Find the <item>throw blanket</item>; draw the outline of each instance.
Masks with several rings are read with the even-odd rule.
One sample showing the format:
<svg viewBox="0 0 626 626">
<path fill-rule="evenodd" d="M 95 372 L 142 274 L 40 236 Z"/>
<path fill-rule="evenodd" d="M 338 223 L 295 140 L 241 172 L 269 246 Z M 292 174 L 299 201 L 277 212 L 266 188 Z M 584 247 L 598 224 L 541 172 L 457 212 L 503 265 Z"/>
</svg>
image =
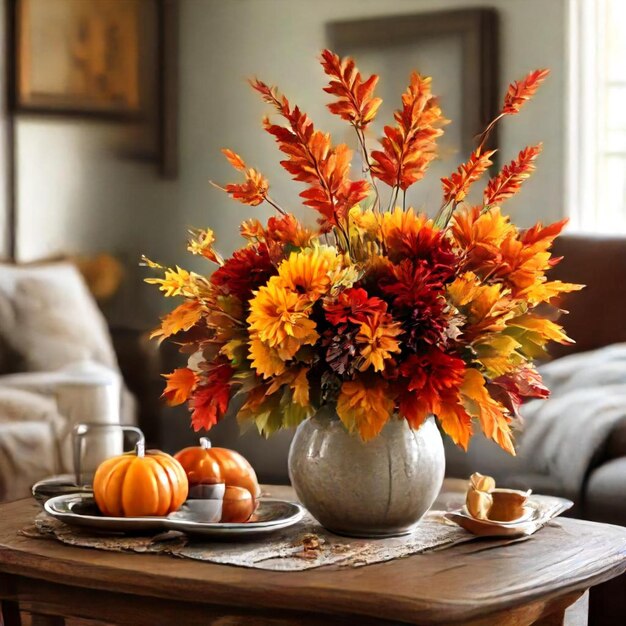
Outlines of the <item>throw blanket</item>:
<svg viewBox="0 0 626 626">
<path fill-rule="evenodd" d="M 518 437 L 519 458 L 526 467 L 528 483 L 537 483 L 535 488 L 540 489 L 542 475 L 548 475 L 557 484 L 560 495 L 574 499 L 578 499 L 588 470 L 596 454 L 600 454 L 611 431 L 619 421 L 626 420 L 626 342 L 590 352 L 573 355 L 556 360 L 539 368 L 545 383 L 552 393 L 548 401 L 533 401 L 524 406 L 522 411 L 525 421 L 524 431 Z M 539 480 L 534 482 L 532 474 Z"/>
<path fill-rule="evenodd" d="M 0 387 L 0 501 L 17 499 L 29 495 L 31 485 L 45 476 L 58 473 L 60 468 L 60 453 L 58 442 L 66 426 L 64 418 L 59 415 L 55 401 L 37 394 L 18 389 Z"/>
</svg>

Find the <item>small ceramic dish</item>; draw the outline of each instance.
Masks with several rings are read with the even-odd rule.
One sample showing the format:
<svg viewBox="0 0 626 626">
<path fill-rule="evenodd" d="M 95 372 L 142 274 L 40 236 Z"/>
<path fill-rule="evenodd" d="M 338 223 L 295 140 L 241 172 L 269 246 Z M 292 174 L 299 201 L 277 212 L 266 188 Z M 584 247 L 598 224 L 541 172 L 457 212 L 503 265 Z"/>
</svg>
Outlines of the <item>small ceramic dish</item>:
<svg viewBox="0 0 626 626">
<path fill-rule="evenodd" d="M 195 508 L 192 500 L 188 500 L 180 510 L 164 517 L 148 517 L 132 518 L 103 516 L 99 511 L 92 495 L 78 494 L 56 496 L 45 502 L 44 509 L 49 515 L 71 526 L 87 528 L 101 532 L 118 533 L 135 533 L 143 531 L 176 530 L 193 535 L 201 535 L 219 538 L 232 538 L 273 532 L 290 526 L 300 521 L 306 512 L 300 504 L 275 499 L 263 498 L 259 500 L 259 506 L 250 521 L 243 523 L 218 523 L 205 521 L 206 511 L 199 513 Z"/>
<path fill-rule="evenodd" d="M 539 515 L 537 508 L 531 504 L 526 504 L 523 513 L 517 520 L 506 522 L 500 522 L 492 520 L 485 520 L 472 517 L 468 512 L 466 506 L 458 510 L 449 512 L 445 514 L 446 519 L 451 521 L 473 534 L 482 537 L 516 537 L 526 535 L 532 533 L 535 529 L 537 519 Z"/>
<path fill-rule="evenodd" d="M 529 504 L 527 504 L 522 507 L 522 512 L 520 516 L 515 519 L 507 521 L 503 521 L 491 519 L 482 519 L 474 517 L 471 515 L 466 506 L 461 509 L 462 514 L 466 515 L 466 516 L 488 524 L 503 526 L 520 524 L 532 520 L 536 515 L 536 511 L 535 507 Z"/>
</svg>

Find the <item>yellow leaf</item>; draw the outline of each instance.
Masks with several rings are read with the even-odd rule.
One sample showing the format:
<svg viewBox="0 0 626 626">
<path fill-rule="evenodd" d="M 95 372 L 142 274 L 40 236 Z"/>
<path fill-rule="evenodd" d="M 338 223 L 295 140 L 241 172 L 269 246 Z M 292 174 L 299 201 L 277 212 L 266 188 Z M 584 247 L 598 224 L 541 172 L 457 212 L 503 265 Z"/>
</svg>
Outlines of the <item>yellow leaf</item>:
<svg viewBox="0 0 626 626">
<path fill-rule="evenodd" d="M 471 341 L 480 334 L 490 331 L 504 330 L 506 320 L 513 315 L 517 304 L 511 300 L 506 289 L 501 284 L 487 285 L 482 284 L 479 278 L 472 272 L 466 272 L 454 280 L 448 287 L 448 295 L 452 304 L 467 318 L 467 324 L 463 331 L 465 340 Z"/>
<path fill-rule="evenodd" d="M 152 269 L 163 269 L 165 268 L 161 265 L 151 260 L 143 254 L 141 258 L 142 260 L 141 266 L 142 265 L 144 265 Z"/>
<path fill-rule="evenodd" d="M 553 341 L 564 344 L 574 343 L 563 331 L 562 327 L 554 322 L 545 318 L 538 317 L 531 314 L 527 314 L 513 319 L 509 322 L 509 326 L 514 326 L 539 333 L 543 339 L 545 344 L 548 341 Z"/>
<path fill-rule="evenodd" d="M 489 378 L 496 378 L 506 373 L 521 364 L 523 357 L 516 352 L 522 345 L 513 337 L 509 335 L 500 333 L 494 333 L 487 336 L 473 345 L 477 361 L 484 367 Z"/>
<path fill-rule="evenodd" d="M 167 268 L 165 270 L 163 279 L 151 278 L 144 279 L 147 284 L 155 284 L 159 286 L 160 291 L 164 292 L 166 297 L 171 297 L 180 295 L 187 296 L 192 295 L 194 291 L 193 286 L 194 276 L 187 271 L 177 266 L 175 269 Z"/>
<path fill-rule="evenodd" d="M 255 338 L 250 341 L 250 346 L 249 353 L 252 366 L 264 379 L 282 374 L 286 369 L 285 361 L 280 357 L 278 352 L 275 348 L 267 346 L 264 342 L 259 339 Z"/>
</svg>

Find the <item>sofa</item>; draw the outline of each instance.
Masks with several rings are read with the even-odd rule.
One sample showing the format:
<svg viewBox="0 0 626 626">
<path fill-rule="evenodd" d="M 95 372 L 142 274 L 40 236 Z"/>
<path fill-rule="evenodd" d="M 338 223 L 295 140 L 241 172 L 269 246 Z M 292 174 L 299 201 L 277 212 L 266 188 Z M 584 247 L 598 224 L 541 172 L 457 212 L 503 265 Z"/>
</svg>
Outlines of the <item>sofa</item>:
<svg viewBox="0 0 626 626">
<path fill-rule="evenodd" d="M 138 419 L 145 423 L 150 442 L 156 438 L 154 424 L 160 393 L 158 349 L 143 333 L 127 330 L 111 332 L 78 268 L 70 262 L 48 262 L 26 265 L 0 264 L 0 502 L 27 496 L 33 483 L 49 475 L 73 472 L 72 429 L 79 422 L 118 423 L 135 424 Z"/>
</svg>

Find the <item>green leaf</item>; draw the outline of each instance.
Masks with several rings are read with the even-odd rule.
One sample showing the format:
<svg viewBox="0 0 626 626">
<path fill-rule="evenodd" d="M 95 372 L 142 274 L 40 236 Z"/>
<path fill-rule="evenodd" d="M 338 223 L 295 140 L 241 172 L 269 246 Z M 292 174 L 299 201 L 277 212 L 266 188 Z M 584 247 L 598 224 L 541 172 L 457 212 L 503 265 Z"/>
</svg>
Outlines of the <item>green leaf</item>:
<svg viewBox="0 0 626 626">
<path fill-rule="evenodd" d="M 280 406 L 283 413 L 283 423 L 286 428 L 295 428 L 302 422 L 313 415 L 315 411 L 313 407 L 309 406 L 304 407 L 293 401 L 293 393 L 291 389 L 287 387 L 284 391 L 280 402 Z"/>
</svg>

